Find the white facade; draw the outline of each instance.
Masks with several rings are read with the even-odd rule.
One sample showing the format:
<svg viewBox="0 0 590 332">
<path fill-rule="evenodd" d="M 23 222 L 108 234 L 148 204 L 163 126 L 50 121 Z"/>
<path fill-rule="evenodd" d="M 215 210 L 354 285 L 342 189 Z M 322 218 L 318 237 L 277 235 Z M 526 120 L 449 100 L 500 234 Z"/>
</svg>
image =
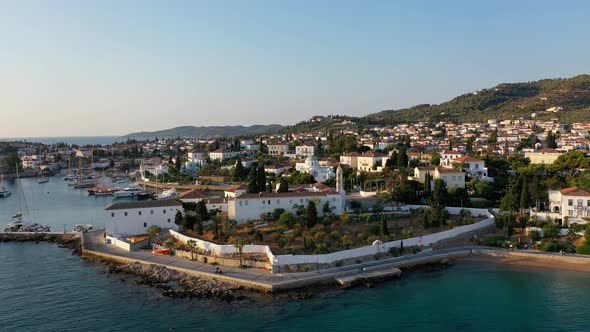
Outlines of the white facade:
<svg viewBox="0 0 590 332">
<path fill-rule="evenodd" d="M 106 234 L 116 236 L 128 236 L 133 235 L 146 234 L 149 227 L 155 225 L 164 228 L 178 229 L 178 226 L 173 222 L 177 211 L 182 211 L 182 204 L 173 200 L 152 200 L 154 201 L 134 202 L 122 202 L 111 204 L 105 208 L 105 218 Z"/>
<path fill-rule="evenodd" d="M 590 191 L 575 187 L 571 187 L 560 190 L 550 190 L 549 192 L 550 210 L 554 216 L 563 219 L 567 216 L 569 220 L 568 224 L 575 220 L 585 223 L 581 218 L 590 218 Z"/>
<path fill-rule="evenodd" d="M 296 171 L 307 173 L 313 175 L 315 180 L 320 182 L 324 182 L 329 179 L 335 177 L 335 173 L 332 167 L 326 166 L 320 166 L 318 159 L 314 156 L 308 156 L 304 163 L 296 163 Z"/>
<path fill-rule="evenodd" d="M 270 144 L 272 145 L 268 145 L 268 154 L 272 156 L 284 155 L 288 154 L 289 150 L 289 146 L 286 144 Z"/>
<path fill-rule="evenodd" d="M 326 201 L 329 202 L 333 214 L 339 215 L 343 213 L 345 208 L 345 192 L 340 193 L 333 191 L 327 193 L 305 192 L 272 193 L 250 194 L 244 194 L 234 199 L 228 201 L 228 215 L 229 219 L 234 219 L 239 223 L 243 223 L 249 220 L 256 220 L 260 219 L 261 214 L 272 212 L 274 209 L 281 208 L 288 212 L 295 213 L 293 206 L 297 204 L 306 206 L 310 200 L 315 200 L 318 211 L 318 215 L 322 215 L 322 209 Z"/>
<path fill-rule="evenodd" d="M 309 145 L 305 144 L 296 147 L 296 155 L 298 156 L 302 156 L 306 157 L 310 156 L 314 156 L 316 152 L 316 146 L 314 145 Z"/>
<path fill-rule="evenodd" d="M 209 153 L 209 156 L 211 160 L 216 160 L 221 161 L 229 159 L 235 158 L 240 154 L 237 152 L 235 152 L 223 149 L 219 149 Z"/>
</svg>

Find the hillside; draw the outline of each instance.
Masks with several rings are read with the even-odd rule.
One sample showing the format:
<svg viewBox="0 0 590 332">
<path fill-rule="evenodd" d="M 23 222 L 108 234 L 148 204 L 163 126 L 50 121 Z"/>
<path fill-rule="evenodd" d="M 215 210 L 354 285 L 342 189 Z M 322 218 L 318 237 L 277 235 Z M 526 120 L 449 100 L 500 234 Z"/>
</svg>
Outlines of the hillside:
<svg viewBox="0 0 590 332">
<path fill-rule="evenodd" d="M 590 121 L 590 75 L 580 75 L 571 78 L 563 79 L 546 79 L 533 82 L 519 83 L 506 83 L 500 84 L 495 87 L 459 96 L 449 101 L 436 105 L 418 105 L 410 108 L 398 110 L 388 110 L 366 116 L 364 120 L 371 124 L 389 124 L 427 120 L 434 121 L 446 120 L 459 122 L 485 121 L 489 119 L 511 119 L 520 117 L 529 118 L 533 112 L 537 114 L 538 119 L 558 118 L 563 122 L 569 123 L 581 121 Z M 554 106 L 563 108 L 557 112 L 546 112 Z"/>
<path fill-rule="evenodd" d="M 153 137 L 194 137 L 205 138 L 235 136 L 245 136 L 266 133 L 280 131 L 283 127 L 280 125 L 273 124 L 269 125 L 237 126 L 202 126 L 198 127 L 192 126 L 182 126 L 169 129 L 150 132 L 139 132 L 126 135 L 131 138 L 138 137 L 142 138 Z"/>
</svg>

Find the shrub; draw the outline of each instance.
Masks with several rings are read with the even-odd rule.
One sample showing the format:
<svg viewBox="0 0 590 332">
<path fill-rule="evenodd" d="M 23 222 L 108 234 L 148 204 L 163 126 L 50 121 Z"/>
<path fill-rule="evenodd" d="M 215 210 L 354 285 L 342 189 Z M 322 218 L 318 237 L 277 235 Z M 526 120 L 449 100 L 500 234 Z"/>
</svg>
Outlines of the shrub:
<svg viewBox="0 0 590 332">
<path fill-rule="evenodd" d="M 590 255 L 590 244 L 585 244 L 581 246 L 578 246 L 576 249 L 576 254 L 579 254 Z"/>
<path fill-rule="evenodd" d="M 390 247 L 392 248 L 388 248 L 390 249 L 388 250 L 391 255 L 395 257 L 399 256 L 401 253 L 401 251 L 399 247 Z"/>
<path fill-rule="evenodd" d="M 285 239 L 281 238 L 278 238 L 276 241 L 278 247 L 280 248 L 284 248 L 284 247 L 286 243 Z"/>
<path fill-rule="evenodd" d="M 336 261 L 334 265 L 337 267 L 341 267 L 343 265 L 343 261 L 341 260 L 337 261 Z"/>
<path fill-rule="evenodd" d="M 370 245 L 375 241 L 380 239 L 378 238 L 380 237 L 375 236 L 370 236 L 366 239 L 366 243 Z"/>
<path fill-rule="evenodd" d="M 558 237 L 559 233 L 559 229 L 556 225 L 552 224 L 548 224 L 544 226 L 543 226 L 542 230 L 545 238 L 554 238 Z"/>
<path fill-rule="evenodd" d="M 485 238 L 485 244 L 488 246 L 492 246 L 494 247 L 501 246 L 501 245 L 504 241 L 504 236 L 498 235 L 496 236 L 489 236 Z"/>
<path fill-rule="evenodd" d="M 283 212 L 278 219 L 279 224 L 289 228 L 293 228 L 296 225 L 297 221 L 294 215 L 288 212 Z"/>
<path fill-rule="evenodd" d="M 541 238 L 540 232 L 532 230 L 530 231 L 529 231 L 528 235 L 531 240 L 532 241 L 536 242 L 540 240 Z"/>
<path fill-rule="evenodd" d="M 562 244 L 554 239 L 548 238 L 544 238 L 546 239 L 542 239 L 538 249 L 542 251 L 552 252 L 556 252 L 567 249 Z"/>
<path fill-rule="evenodd" d="M 371 225 L 369 228 L 369 233 L 376 236 L 381 234 L 381 230 L 379 225 Z"/>
<path fill-rule="evenodd" d="M 286 210 L 282 208 L 275 208 L 272 212 L 272 219 L 274 220 L 278 220 L 281 216 L 282 214 L 286 212 Z"/>
<path fill-rule="evenodd" d="M 295 237 L 299 237 L 302 236 L 302 230 L 299 228 L 293 230 L 293 234 Z"/>
<path fill-rule="evenodd" d="M 253 236 L 253 240 L 256 242 L 262 242 L 263 240 L 263 235 L 260 231 L 256 230 L 255 230 L 252 236 Z"/>
</svg>

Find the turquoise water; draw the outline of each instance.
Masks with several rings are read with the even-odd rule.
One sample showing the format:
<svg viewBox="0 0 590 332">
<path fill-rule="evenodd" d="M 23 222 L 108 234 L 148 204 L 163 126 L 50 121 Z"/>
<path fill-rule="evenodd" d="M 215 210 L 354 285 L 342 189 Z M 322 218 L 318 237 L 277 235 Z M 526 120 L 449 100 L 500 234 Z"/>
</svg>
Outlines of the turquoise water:
<svg viewBox="0 0 590 332">
<path fill-rule="evenodd" d="M 236 331 L 456 331 L 590 331 L 589 305 L 590 277 L 585 273 L 546 271 L 491 265 L 461 264 L 441 271 L 408 273 L 400 279 L 380 284 L 371 289 L 359 288 L 341 292 L 321 294 L 310 300 L 292 302 L 260 300 L 253 304 L 230 304 L 204 300 L 174 300 L 161 297 L 157 290 L 137 285 L 128 280 L 120 281 L 120 275 L 105 275 L 101 266 L 71 255 L 69 251 L 50 244 L 16 243 L 0 243 L 0 321 L 1 331 L 110 331 Z"/>
</svg>

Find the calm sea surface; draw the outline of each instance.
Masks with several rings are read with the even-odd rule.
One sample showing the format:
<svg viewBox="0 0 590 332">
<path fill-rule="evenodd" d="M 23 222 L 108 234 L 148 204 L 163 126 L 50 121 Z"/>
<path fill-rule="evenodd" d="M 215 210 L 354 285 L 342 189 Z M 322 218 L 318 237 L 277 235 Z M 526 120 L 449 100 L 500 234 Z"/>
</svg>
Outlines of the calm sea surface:
<svg viewBox="0 0 590 332">
<path fill-rule="evenodd" d="M 47 144 L 52 144 L 61 143 L 81 145 L 106 145 L 111 144 L 117 142 L 124 142 L 128 139 L 126 137 L 116 136 L 71 136 L 69 137 L 30 137 L 0 138 L 0 141 L 23 141 L 40 143 Z M 141 138 L 136 138 L 139 140 Z"/>
<path fill-rule="evenodd" d="M 254 304 L 228 304 L 205 300 L 174 300 L 162 297 L 158 291 L 134 284 L 131 280 L 121 281 L 119 275 L 105 275 L 102 266 L 71 255 L 71 251 L 47 243 L 0 243 L 0 331 L 170 331 L 334 331 L 590 331 L 590 274 L 578 272 L 562 272 L 481 264 L 462 264 L 440 271 L 406 273 L 401 279 L 383 283 L 372 289 L 358 288 L 341 292 L 321 294 L 308 301 L 282 302 L 258 301 Z M 113 200 L 107 197 L 87 197 L 85 191 L 69 188 L 60 178 L 51 178 L 49 183 L 40 186 L 34 179 L 22 179 L 21 184 L 37 221 L 54 225 L 86 223 L 102 226 L 102 208 Z M 0 220 L 6 220 L 18 210 L 18 189 L 14 196 L 0 200 Z M 18 183 L 13 181 L 6 183 L 14 192 Z"/>
</svg>

